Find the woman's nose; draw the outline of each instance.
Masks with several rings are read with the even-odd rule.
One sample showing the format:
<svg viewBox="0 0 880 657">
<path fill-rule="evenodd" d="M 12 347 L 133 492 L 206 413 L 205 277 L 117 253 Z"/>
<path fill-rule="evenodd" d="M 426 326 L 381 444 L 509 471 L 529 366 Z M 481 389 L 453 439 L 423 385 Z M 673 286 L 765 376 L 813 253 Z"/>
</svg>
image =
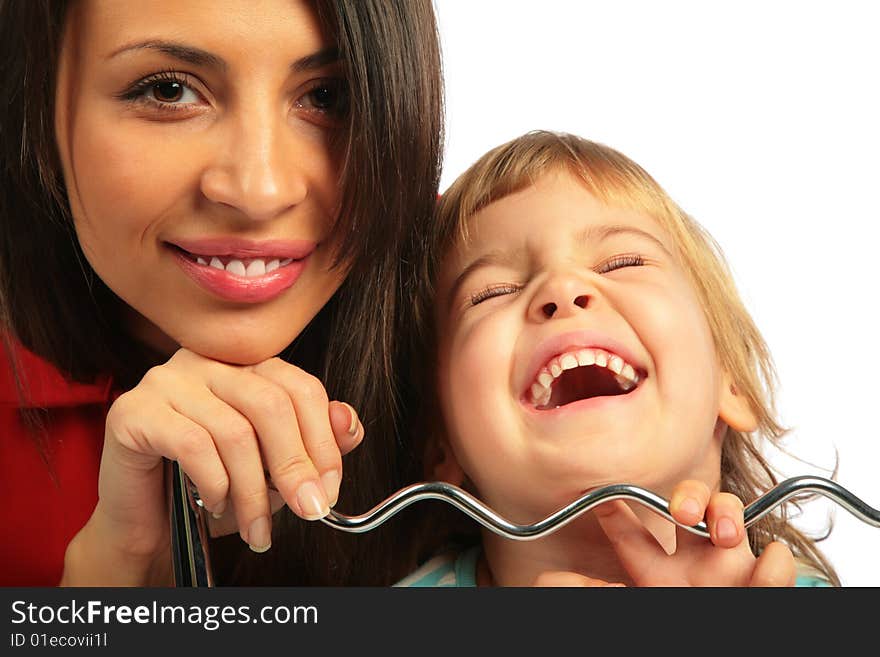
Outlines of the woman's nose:
<svg viewBox="0 0 880 657">
<path fill-rule="evenodd" d="M 594 294 L 590 285 L 580 277 L 572 274 L 552 275 L 537 291 L 529 306 L 529 316 L 535 321 L 541 322 L 550 319 L 559 319 L 572 316 L 588 308 L 594 301 Z"/>
<path fill-rule="evenodd" d="M 211 201 L 235 208 L 252 220 L 263 221 L 275 218 L 301 202 L 308 195 L 307 173 L 305 166 L 309 159 L 287 123 L 281 117 L 249 115 L 246 119 L 231 123 L 226 132 L 221 132 L 213 158 L 203 172 L 201 178 L 201 192 Z"/>
</svg>

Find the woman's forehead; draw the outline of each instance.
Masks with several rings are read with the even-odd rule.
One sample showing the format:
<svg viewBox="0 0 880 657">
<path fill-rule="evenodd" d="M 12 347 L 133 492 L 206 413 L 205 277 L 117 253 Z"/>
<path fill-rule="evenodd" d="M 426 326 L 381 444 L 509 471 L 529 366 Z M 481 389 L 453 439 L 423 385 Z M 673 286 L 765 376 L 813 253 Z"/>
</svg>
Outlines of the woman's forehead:
<svg viewBox="0 0 880 657">
<path fill-rule="evenodd" d="M 234 64 L 238 61 L 270 58 L 326 47 L 326 40 L 311 4 L 302 0 L 267 0 L 258 3 L 245 0 L 188 0 L 181 2 L 174 0 L 141 0 L 134 2 L 123 0 L 87 0 L 72 6 L 68 19 L 68 29 L 75 31 L 80 46 L 90 54 L 104 60 L 116 57 L 173 54 L 172 48 L 160 49 L 161 44 L 179 44 L 181 53 L 187 47 L 193 52 L 202 54 L 202 63 L 209 65 Z"/>
</svg>

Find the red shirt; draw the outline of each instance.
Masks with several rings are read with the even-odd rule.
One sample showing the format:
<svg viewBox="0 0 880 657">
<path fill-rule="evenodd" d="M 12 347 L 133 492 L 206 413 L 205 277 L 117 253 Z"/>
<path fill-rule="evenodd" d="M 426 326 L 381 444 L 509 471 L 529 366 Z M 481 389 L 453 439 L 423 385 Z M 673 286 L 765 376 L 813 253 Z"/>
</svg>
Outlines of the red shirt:
<svg viewBox="0 0 880 657">
<path fill-rule="evenodd" d="M 6 350 L 0 344 L 0 525 L 2 532 L 0 543 L 0 586 L 56 586 L 60 581 L 66 547 L 72 538 L 87 521 L 96 505 L 98 474 L 103 441 L 105 417 L 111 402 L 111 379 L 107 377 L 92 385 L 70 383 L 52 366 L 20 346 L 15 346 L 25 400 L 15 384 Z M 43 408 L 46 433 L 42 454 L 34 437 L 20 417 L 19 411 L 21 407 Z"/>
</svg>

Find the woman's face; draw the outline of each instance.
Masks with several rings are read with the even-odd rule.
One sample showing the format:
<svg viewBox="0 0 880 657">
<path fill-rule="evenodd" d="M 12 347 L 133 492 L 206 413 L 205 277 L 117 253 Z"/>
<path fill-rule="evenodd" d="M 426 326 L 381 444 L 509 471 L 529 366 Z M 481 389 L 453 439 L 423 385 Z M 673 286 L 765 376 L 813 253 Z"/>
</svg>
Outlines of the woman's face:
<svg viewBox="0 0 880 657">
<path fill-rule="evenodd" d="M 340 286 L 346 271 L 331 268 L 335 246 L 329 238 L 339 201 L 338 160 L 330 146 L 345 120 L 345 87 L 333 40 L 323 32 L 309 3 L 298 0 L 86 0 L 71 7 L 60 57 L 55 120 L 56 135 L 76 232 L 86 258 L 100 278 L 130 307 L 127 330 L 166 354 L 181 345 L 208 357 L 234 363 L 255 363 L 277 354 L 293 340 Z"/>
</svg>

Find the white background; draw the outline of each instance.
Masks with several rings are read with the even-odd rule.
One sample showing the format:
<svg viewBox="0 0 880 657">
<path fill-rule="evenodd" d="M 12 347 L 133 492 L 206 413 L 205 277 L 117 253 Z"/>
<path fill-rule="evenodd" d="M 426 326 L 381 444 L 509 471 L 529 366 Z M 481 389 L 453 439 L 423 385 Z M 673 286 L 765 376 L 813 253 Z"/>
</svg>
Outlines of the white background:
<svg viewBox="0 0 880 657">
<path fill-rule="evenodd" d="M 444 48 L 448 130 L 443 189 L 484 151 L 533 128 L 569 131 L 616 148 L 643 165 L 684 209 L 700 221 L 723 246 L 743 297 L 773 352 L 781 382 L 778 405 L 783 422 L 793 429 L 785 445 L 809 464 L 769 454 L 786 475 L 827 474 L 837 448 L 840 459 L 838 481 L 875 508 L 880 508 L 880 433 L 875 416 L 880 407 L 877 270 L 880 236 L 880 42 L 874 2 L 741 1 L 730 3 L 697 1 L 435 0 Z M 880 586 L 880 532 L 824 498 L 809 503 L 798 524 L 805 529 L 818 528 L 831 513 L 836 523 L 830 539 L 820 544 L 849 586 Z"/>
</svg>

